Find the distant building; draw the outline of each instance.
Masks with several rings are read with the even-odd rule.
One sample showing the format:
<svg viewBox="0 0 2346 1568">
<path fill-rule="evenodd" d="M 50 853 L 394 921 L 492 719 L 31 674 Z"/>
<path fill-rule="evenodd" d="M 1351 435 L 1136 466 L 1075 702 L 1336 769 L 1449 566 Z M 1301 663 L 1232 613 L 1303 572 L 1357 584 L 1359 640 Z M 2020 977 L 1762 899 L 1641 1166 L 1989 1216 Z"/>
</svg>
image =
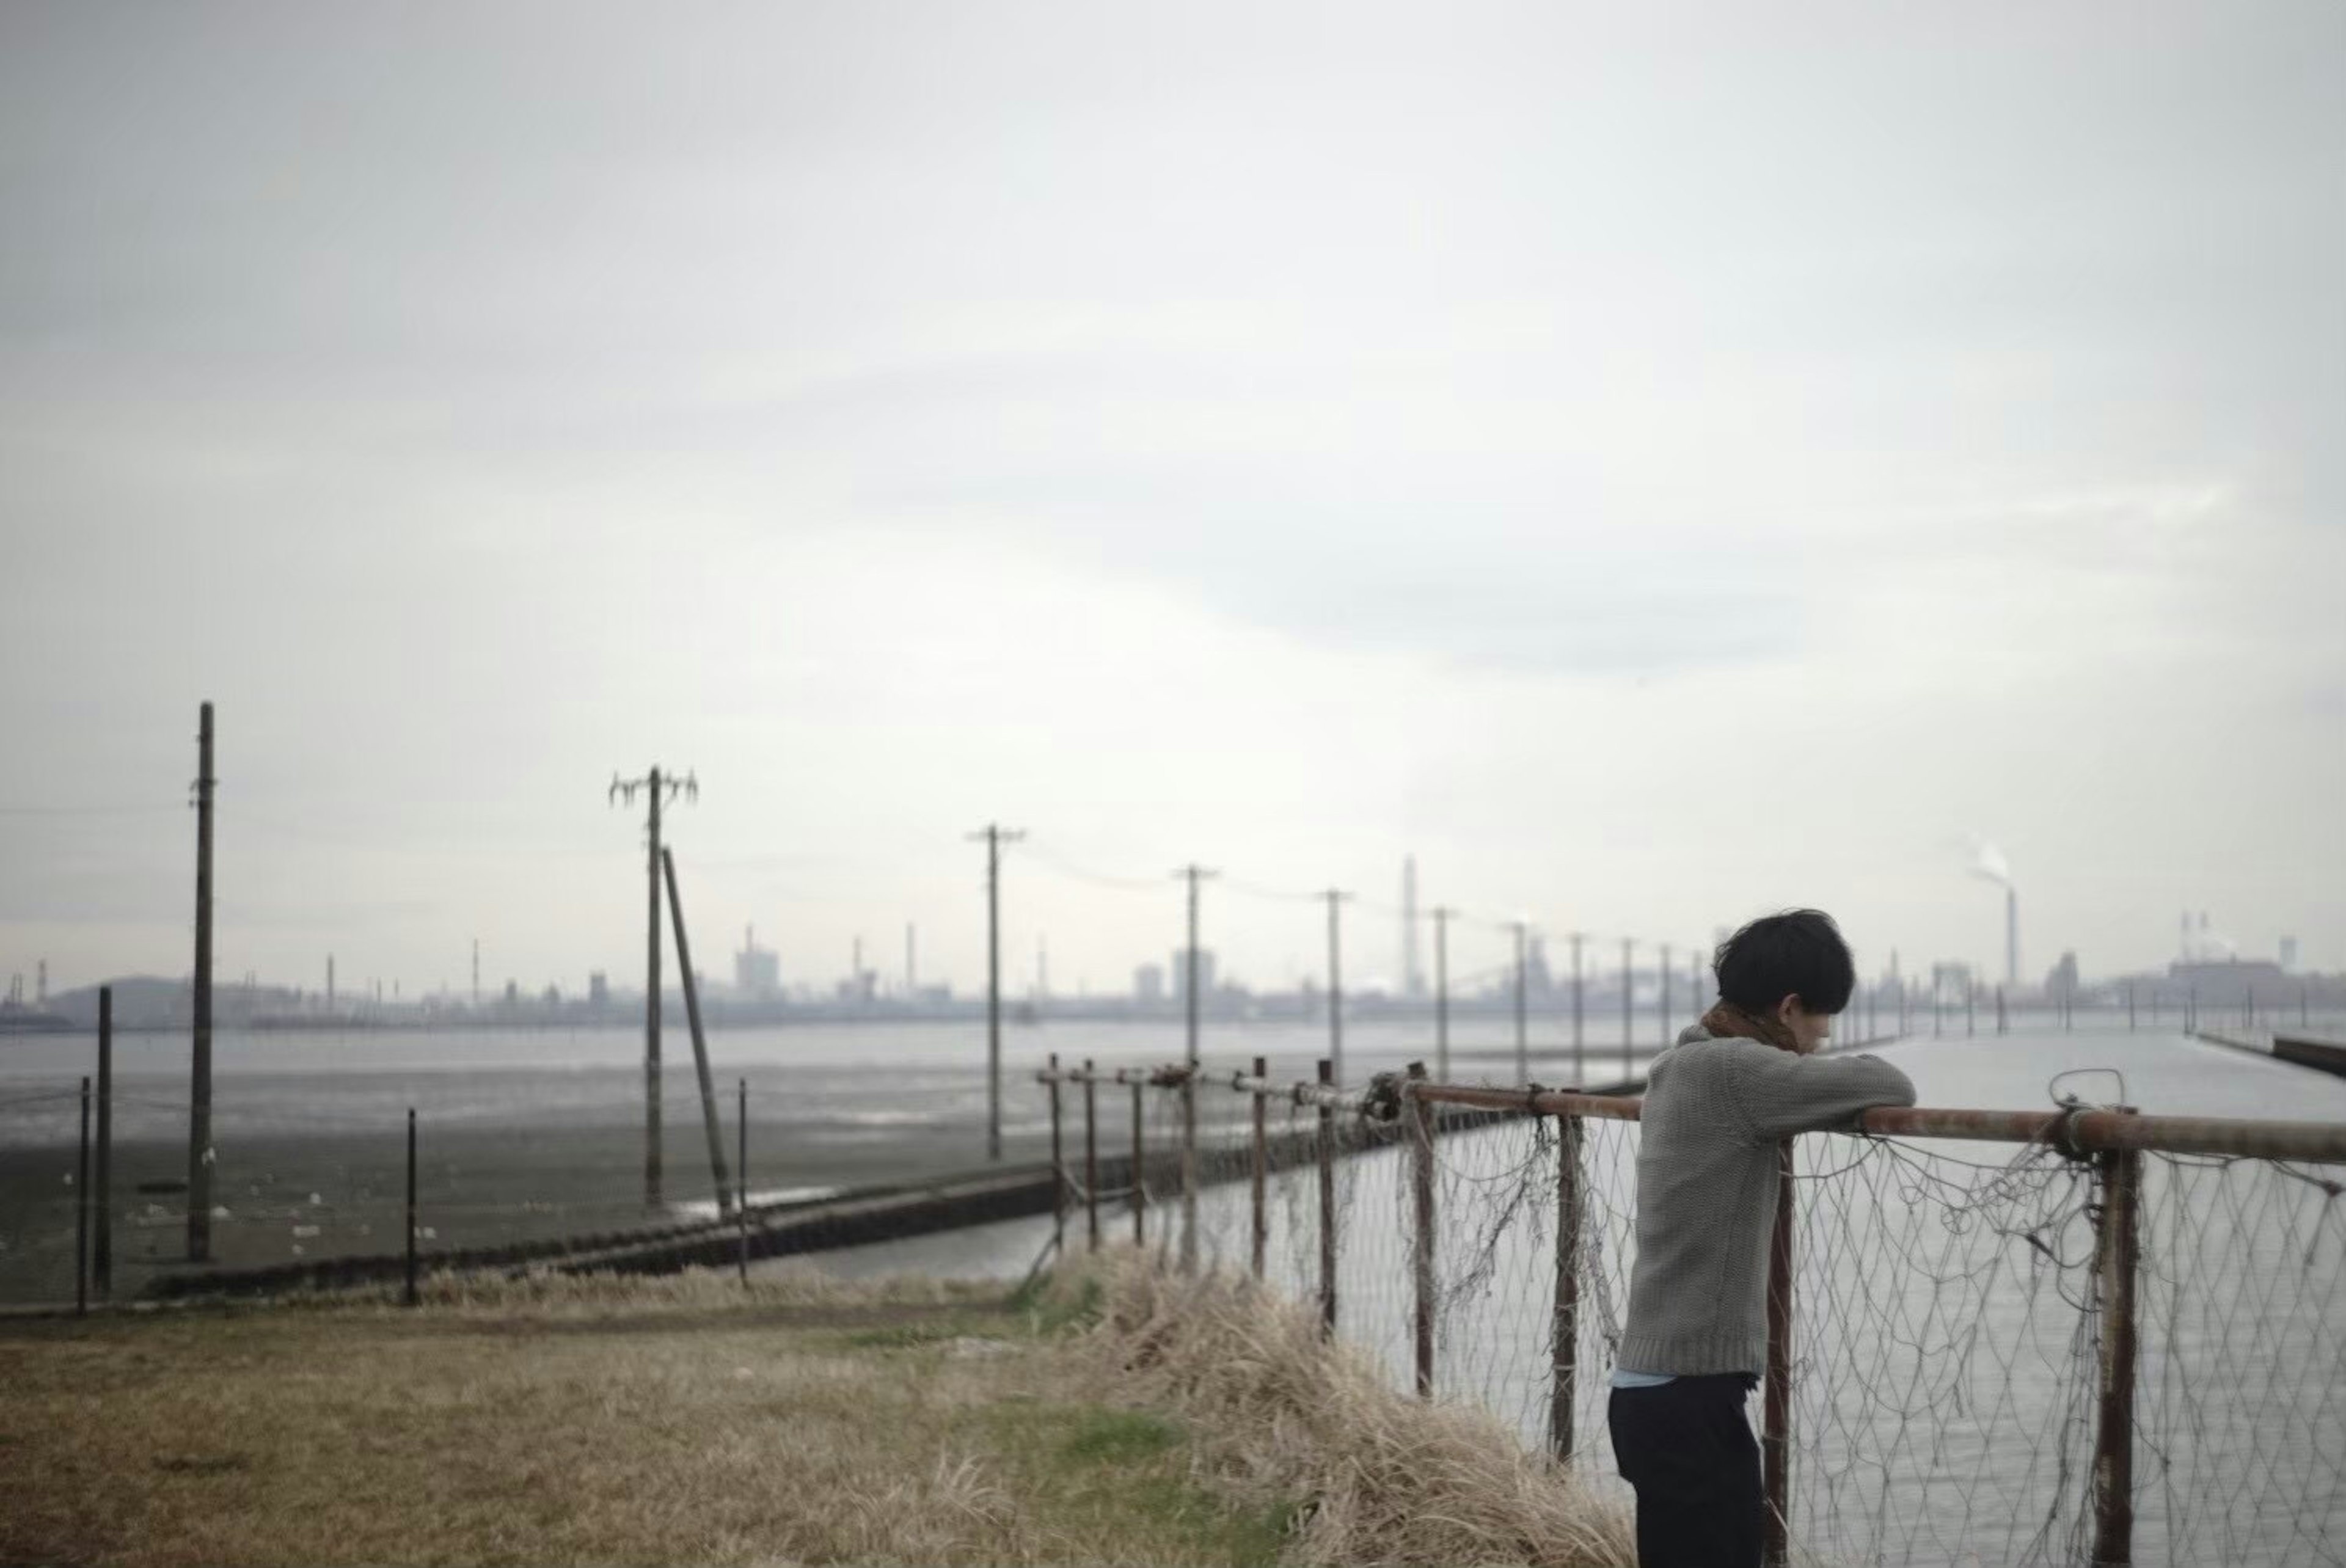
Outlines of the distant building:
<svg viewBox="0 0 2346 1568">
<path fill-rule="evenodd" d="M 1933 964 L 1932 973 L 1933 995 L 1951 1001 L 1959 1001 L 1971 994 L 1975 983 L 1971 964 L 1960 962 L 1940 962 Z"/>
<path fill-rule="evenodd" d="M 1163 967 L 1153 964 L 1141 964 L 1135 969 L 1133 983 L 1133 994 L 1136 1001 L 1144 1003 L 1161 1002 L 1166 997 L 1166 976 Z"/>
<path fill-rule="evenodd" d="M 2202 1004 L 2239 1004 L 2260 995 L 2276 1000 L 2284 993 L 2286 977 L 2280 965 L 2270 961 L 2229 959 L 2216 961 L 2177 962 L 2169 964 L 2169 988 L 2188 991 Z"/>
<path fill-rule="evenodd" d="M 778 953 L 758 947 L 754 942 L 754 927 L 745 928 L 744 948 L 735 955 L 735 986 L 743 995 L 770 1000 L 780 989 Z"/>
<path fill-rule="evenodd" d="M 2295 973 L 2299 966 L 2299 940 L 2293 936 L 2281 936 L 2279 942 L 2279 962 L 2280 970 L 2285 973 Z"/>
<path fill-rule="evenodd" d="M 2079 994 L 2079 970 L 2075 952 L 2064 952 L 2060 961 L 2046 976 L 2045 992 L 2049 1000 L 2073 1000 Z"/>
<path fill-rule="evenodd" d="M 588 993 L 589 1005 L 598 1009 L 607 1007 L 610 1000 L 607 972 L 600 971 L 590 972 Z"/>
<path fill-rule="evenodd" d="M 1198 984 L 1202 997 L 1210 997 L 1217 989 L 1216 958 L 1212 950 L 1197 951 Z M 1187 1000 L 1190 951 L 1185 948 L 1175 950 L 1171 969 L 1172 995 L 1178 999 Z"/>
</svg>

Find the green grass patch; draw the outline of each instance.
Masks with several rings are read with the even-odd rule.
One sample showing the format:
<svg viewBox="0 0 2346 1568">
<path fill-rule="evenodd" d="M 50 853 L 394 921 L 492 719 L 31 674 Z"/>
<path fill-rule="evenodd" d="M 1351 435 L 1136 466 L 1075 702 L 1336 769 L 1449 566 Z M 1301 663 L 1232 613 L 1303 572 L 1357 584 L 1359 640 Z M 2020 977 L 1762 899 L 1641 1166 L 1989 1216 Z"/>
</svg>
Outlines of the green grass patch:
<svg viewBox="0 0 2346 1568">
<path fill-rule="evenodd" d="M 1148 1459 L 1182 1443 L 1184 1434 L 1174 1423 L 1147 1411 L 1104 1410 L 1084 1414 L 1059 1447 L 1060 1457 L 1075 1462 L 1123 1463 Z"/>
<path fill-rule="evenodd" d="M 1195 1481 L 1188 1436 L 1179 1423 L 1147 1411 L 1096 1404 L 1040 1403 L 994 1407 L 973 1414 L 987 1450 L 1012 1477 L 1040 1522 L 1073 1534 L 1096 1536 L 1117 1522 L 1184 1562 L 1272 1568 L 1288 1537 L 1295 1508 L 1254 1509 L 1235 1506 Z"/>
</svg>

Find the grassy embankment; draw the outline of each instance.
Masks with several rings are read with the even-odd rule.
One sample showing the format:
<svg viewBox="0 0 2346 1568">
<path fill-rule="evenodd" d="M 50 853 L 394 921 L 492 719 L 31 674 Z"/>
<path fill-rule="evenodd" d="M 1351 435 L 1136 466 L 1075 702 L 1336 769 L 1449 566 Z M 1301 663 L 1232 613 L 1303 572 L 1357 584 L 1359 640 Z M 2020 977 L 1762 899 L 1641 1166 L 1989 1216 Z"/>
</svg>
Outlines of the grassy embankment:
<svg viewBox="0 0 2346 1568">
<path fill-rule="evenodd" d="M 178 1563 L 1427 1563 L 1626 1564 L 1634 1560 L 1623 1519 L 1590 1502 L 1487 1418 L 1402 1397 L 1345 1350 L 1321 1343 L 1309 1315 L 1228 1280 L 1178 1281 L 1124 1255 L 1016 1301 L 993 1288 L 914 1282 L 846 1285 L 812 1275 L 740 1288 L 724 1277 L 435 1285 L 423 1310 L 346 1302 L 5 1323 L 0 1334 L 0 1560 Z"/>
</svg>

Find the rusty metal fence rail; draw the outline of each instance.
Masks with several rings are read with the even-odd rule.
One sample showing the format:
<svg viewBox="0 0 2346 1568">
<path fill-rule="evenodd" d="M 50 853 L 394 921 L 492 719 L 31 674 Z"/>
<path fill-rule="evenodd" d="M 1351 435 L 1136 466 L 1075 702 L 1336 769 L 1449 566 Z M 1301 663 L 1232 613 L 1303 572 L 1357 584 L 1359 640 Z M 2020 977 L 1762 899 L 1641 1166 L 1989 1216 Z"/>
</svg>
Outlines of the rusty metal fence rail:
<svg viewBox="0 0 2346 1568">
<path fill-rule="evenodd" d="M 2341 1563 L 2346 1551 L 2346 1125 L 2147 1115 L 2115 1107 L 2035 1113 L 1914 1108 L 1868 1112 L 1858 1134 L 1813 1134 L 1786 1144 L 1769 1293 L 1770 1349 L 1753 1423 L 1761 1435 L 1771 1563 Z M 1402 1387 L 1485 1405 L 1566 1464 L 1610 1472 L 1601 1414 L 1635 1256 L 1636 1097 L 1429 1083 L 1416 1067 L 1357 1088 L 1271 1079 L 1258 1058 L 1250 1071 L 1048 1069 L 1056 1121 L 1105 1084 L 1136 1097 L 1127 1203 L 1134 1235 L 1176 1263 L 1238 1270 L 1316 1306 L 1325 1326 L 1382 1356 Z M 1097 1170 L 1060 1159 L 1063 1217 L 1108 1200 Z"/>
</svg>

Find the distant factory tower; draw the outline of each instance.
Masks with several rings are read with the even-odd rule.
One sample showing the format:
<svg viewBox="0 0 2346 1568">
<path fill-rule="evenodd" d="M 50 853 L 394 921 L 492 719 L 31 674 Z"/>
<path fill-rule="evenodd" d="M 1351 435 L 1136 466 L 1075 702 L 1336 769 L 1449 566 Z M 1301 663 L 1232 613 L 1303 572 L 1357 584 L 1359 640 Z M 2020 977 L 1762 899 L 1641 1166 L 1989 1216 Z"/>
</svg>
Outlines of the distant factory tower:
<svg viewBox="0 0 2346 1568">
<path fill-rule="evenodd" d="M 2007 962 L 2007 986 L 2016 991 L 2019 983 L 2020 962 L 2018 939 L 2016 890 L 2008 882 L 2006 886 Z"/>
<path fill-rule="evenodd" d="M 1414 856 L 1405 856 L 1402 871 L 1402 976 L 1403 994 L 1413 998 L 1423 995 L 1425 989 L 1420 964 L 1417 878 Z"/>
</svg>

